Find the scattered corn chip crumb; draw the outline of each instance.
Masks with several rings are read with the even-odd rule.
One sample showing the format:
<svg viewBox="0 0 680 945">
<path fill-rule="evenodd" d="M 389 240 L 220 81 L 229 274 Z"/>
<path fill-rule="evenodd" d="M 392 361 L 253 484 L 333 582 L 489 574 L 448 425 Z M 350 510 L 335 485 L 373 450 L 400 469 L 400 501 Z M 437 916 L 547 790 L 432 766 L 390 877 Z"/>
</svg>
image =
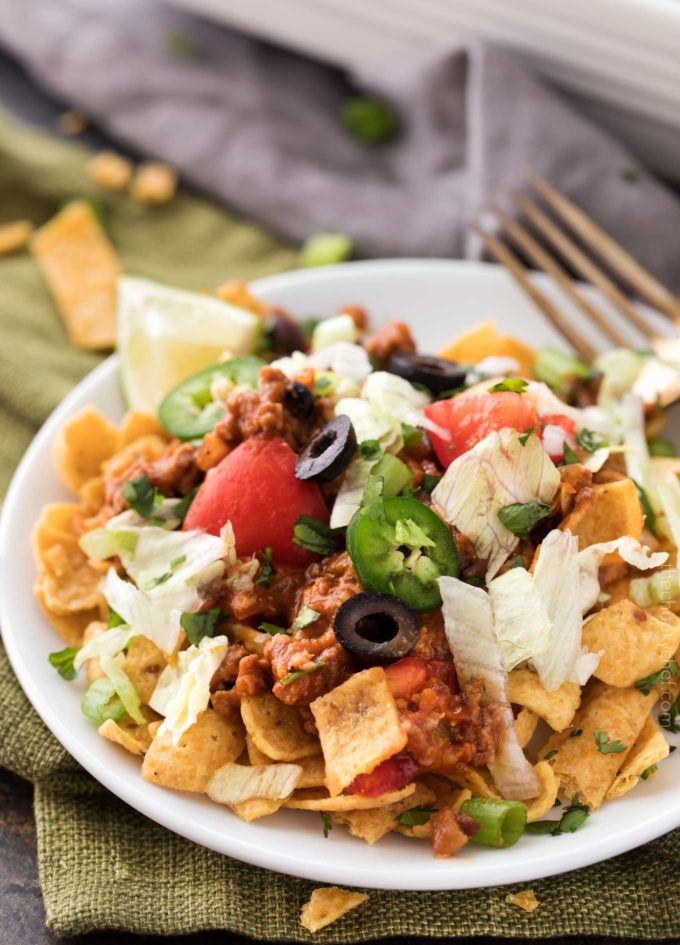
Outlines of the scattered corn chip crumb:
<svg viewBox="0 0 680 945">
<path fill-rule="evenodd" d="M 33 230 L 33 225 L 30 221 L 24 220 L 19 220 L 9 223 L 0 225 L 0 256 L 9 255 L 18 251 L 26 245 L 30 237 Z"/>
<path fill-rule="evenodd" d="M 310 900 L 302 907 L 300 924 L 311 933 L 318 931 L 339 919 L 349 911 L 360 905 L 368 899 L 367 894 L 348 891 L 337 887 L 322 887 L 313 890 Z"/>
<path fill-rule="evenodd" d="M 529 913 L 535 911 L 539 906 L 539 902 L 533 890 L 528 890 L 517 893 L 507 894 L 505 901 L 509 904 L 514 905 Z"/>
<path fill-rule="evenodd" d="M 133 167 L 131 161 L 115 152 L 103 151 L 96 155 L 89 163 L 87 169 L 89 179 L 103 189 L 117 191 L 125 189 L 131 180 Z"/>
<path fill-rule="evenodd" d="M 141 164 L 137 169 L 130 190 L 132 197 L 140 202 L 150 204 L 162 204 L 171 200 L 177 189 L 177 176 L 174 170 L 168 165 L 158 162 L 148 162 Z"/>
<path fill-rule="evenodd" d="M 64 134 L 71 136 L 77 135 L 83 132 L 87 126 L 87 121 L 85 117 L 81 112 L 74 110 L 68 110 L 59 115 L 57 121 L 58 130 Z"/>
</svg>

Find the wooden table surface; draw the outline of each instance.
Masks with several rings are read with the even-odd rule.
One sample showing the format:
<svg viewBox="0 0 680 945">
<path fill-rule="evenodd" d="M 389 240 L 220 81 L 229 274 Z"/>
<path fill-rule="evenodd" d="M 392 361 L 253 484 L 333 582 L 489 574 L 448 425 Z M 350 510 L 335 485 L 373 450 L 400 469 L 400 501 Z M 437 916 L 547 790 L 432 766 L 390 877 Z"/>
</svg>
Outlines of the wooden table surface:
<svg viewBox="0 0 680 945">
<path fill-rule="evenodd" d="M 133 936 L 127 933 L 99 932 L 76 938 L 59 939 L 46 929 L 44 910 L 39 886 L 35 842 L 35 828 L 32 810 L 32 792 L 31 785 L 0 767 L 0 923 L 0 945 L 103 945 L 227 945 L 245 945 L 250 940 L 232 933 L 210 932 L 171 937 Z M 67 108 L 68 104 L 55 101 L 34 86 L 15 62 L 3 54 L 0 48 L 0 106 L 20 118 L 48 130 L 54 130 L 58 114 Z M 518 939 L 478 939 L 465 939 L 470 945 L 510 945 Z M 81 140 L 98 147 L 108 143 L 96 129 L 89 129 Z M 418 945 L 428 940 L 394 938 L 387 941 L 394 945 Z M 588 945 L 604 945 L 612 940 L 601 938 L 588 938 Z M 566 945 L 575 939 L 553 938 L 550 945 Z M 637 945 L 637 941 L 617 939 L 617 945 Z M 538 940 L 520 939 L 524 945 L 538 945 Z"/>
</svg>

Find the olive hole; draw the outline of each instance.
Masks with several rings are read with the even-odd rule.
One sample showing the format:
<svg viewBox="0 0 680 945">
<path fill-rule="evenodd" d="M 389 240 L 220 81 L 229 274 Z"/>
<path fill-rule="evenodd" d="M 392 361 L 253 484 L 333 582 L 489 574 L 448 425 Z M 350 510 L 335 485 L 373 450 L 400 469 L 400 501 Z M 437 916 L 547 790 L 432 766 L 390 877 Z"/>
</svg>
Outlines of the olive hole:
<svg viewBox="0 0 680 945">
<path fill-rule="evenodd" d="M 335 430 L 329 430 L 310 444 L 310 454 L 311 458 L 317 458 L 325 453 L 335 442 L 337 435 Z"/>
<path fill-rule="evenodd" d="M 370 614 L 359 619 L 355 626 L 356 633 L 361 637 L 373 643 L 388 643 L 396 637 L 399 632 L 399 626 L 397 622 L 391 615 L 385 614 Z"/>
</svg>

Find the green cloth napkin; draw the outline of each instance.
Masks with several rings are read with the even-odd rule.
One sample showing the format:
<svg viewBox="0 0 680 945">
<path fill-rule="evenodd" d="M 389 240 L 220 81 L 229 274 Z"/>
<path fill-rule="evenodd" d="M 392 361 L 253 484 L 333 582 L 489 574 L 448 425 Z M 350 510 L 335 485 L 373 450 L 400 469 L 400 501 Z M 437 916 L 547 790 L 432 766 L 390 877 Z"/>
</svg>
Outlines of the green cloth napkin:
<svg viewBox="0 0 680 945">
<path fill-rule="evenodd" d="M 174 934 L 216 928 L 268 939 L 303 942 L 312 939 L 299 925 L 299 911 L 315 884 L 254 868 L 194 845 L 149 821 L 106 792 L 73 761 L 44 726 L 22 693 L 0 646 L 0 763 L 34 782 L 40 876 L 49 927 L 60 936 L 107 928 L 143 933 Z M 657 939 L 674 937 L 680 931 L 677 864 L 680 856 L 680 830 L 646 846 L 588 869 L 521 886 L 443 893 L 371 892 L 368 902 L 313 938 L 321 942 L 352 942 L 391 936 L 463 937 L 477 935 L 537 937 L 597 935 Z M 84 171 L 88 152 L 15 125 L 0 121 L 0 222 L 25 216 L 41 224 L 67 199 L 82 195 L 102 201 L 106 227 L 128 271 L 192 288 L 207 288 L 234 276 L 249 278 L 293 266 L 295 253 L 265 233 L 196 197 L 183 193 L 166 207 L 146 211 L 123 196 L 102 195 L 89 184 Z M 12 470 L 39 425 L 74 384 L 96 365 L 98 357 L 71 348 L 33 262 L 27 254 L 0 260 L 0 467 L 4 489 Z M 508 892 L 531 887 L 541 904 L 531 916 L 504 902 Z M 334 836 L 328 838 L 328 858 L 333 859 Z M 561 842 L 546 836 L 545 843 Z"/>
</svg>

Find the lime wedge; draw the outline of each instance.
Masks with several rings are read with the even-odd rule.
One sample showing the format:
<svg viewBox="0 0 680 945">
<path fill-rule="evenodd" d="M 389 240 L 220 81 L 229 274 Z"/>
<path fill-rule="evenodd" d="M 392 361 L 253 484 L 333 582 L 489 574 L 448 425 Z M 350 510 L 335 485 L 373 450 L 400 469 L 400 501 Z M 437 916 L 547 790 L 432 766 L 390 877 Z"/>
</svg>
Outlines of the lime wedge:
<svg viewBox="0 0 680 945">
<path fill-rule="evenodd" d="M 123 392 L 129 407 L 154 413 L 164 395 L 183 379 L 199 370 L 217 362 L 225 352 L 230 356 L 250 354 L 255 351 L 260 336 L 262 319 L 252 313 L 211 296 L 172 288 L 149 280 L 126 276 L 118 281 L 118 348 L 121 360 L 121 377 Z"/>
</svg>

